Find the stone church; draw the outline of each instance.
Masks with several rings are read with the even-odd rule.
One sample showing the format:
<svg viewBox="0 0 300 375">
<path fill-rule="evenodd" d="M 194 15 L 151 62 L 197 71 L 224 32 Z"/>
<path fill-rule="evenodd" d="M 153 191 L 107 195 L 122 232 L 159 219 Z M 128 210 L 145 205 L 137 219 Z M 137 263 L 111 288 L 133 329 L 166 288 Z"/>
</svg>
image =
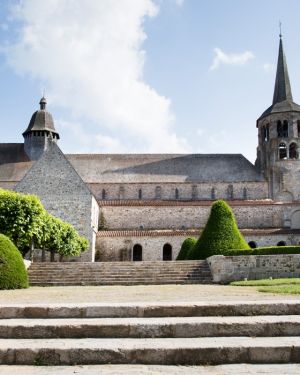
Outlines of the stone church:
<svg viewBox="0 0 300 375">
<path fill-rule="evenodd" d="M 300 240 L 300 164 L 298 146 L 300 142 L 300 106 L 293 101 L 287 66 L 280 36 L 278 60 L 274 93 L 272 105 L 259 117 L 256 124 L 258 132 L 257 159 L 255 165 L 239 154 L 64 154 L 57 144 L 60 138 L 51 115 L 47 110 L 45 97 L 40 100 L 40 109 L 33 114 L 28 126 L 23 133 L 24 143 L 0 144 L 0 187 L 38 195 L 48 211 L 75 226 L 78 231 L 90 240 L 90 249 L 80 257 L 80 261 L 171 260 L 176 258 L 183 240 L 188 236 L 199 236 L 199 230 L 205 225 L 213 199 L 226 199 L 235 212 L 239 227 L 252 247 L 273 245 L 298 244 Z"/>
</svg>

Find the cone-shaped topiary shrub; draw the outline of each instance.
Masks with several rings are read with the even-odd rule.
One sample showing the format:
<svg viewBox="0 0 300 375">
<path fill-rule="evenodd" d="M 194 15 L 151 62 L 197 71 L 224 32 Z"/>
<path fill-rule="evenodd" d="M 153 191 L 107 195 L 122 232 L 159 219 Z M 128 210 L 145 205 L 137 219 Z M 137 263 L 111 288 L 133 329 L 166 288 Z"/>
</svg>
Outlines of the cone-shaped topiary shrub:
<svg viewBox="0 0 300 375">
<path fill-rule="evenodd" d="M 28 287 L 28 280 L 27 273 L 21 254 L 9 238 L 2 234 L 0 234 L 0 289 L 19 289 Z"/>
<path fill-rule="evenodd" d="M 176 259 L 177 260 L 185 260 L 187 259 L 187 255 L 188 253 L 195 244 L 197 241 L 197 239 L 192 237 L 187 237 L 182 244 L 180 251 Z"/>
<path fill-rule="evenodd" d="M 211 212 L 205 227 L 200 237 L 188 254 L 187 259 L 205 259 L 210 256 L 215 255 L 226 255 L 227 250 L 236 249 L 251 249 L 240 232 L 237 226 L 236 220 L 232 211 L 228 204 L 225 201 L 219 200 L 212 205 Z"/>
</svg>

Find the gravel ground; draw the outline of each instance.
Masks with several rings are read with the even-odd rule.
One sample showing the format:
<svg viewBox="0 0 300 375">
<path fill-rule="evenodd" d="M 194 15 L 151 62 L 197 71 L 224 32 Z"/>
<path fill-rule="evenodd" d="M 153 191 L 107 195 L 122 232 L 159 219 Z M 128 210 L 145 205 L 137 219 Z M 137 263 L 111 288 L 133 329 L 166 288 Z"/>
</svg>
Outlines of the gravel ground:
<svg viewBox="0 0 300 375">
<path fill-rule="evenodd" d="M 10 290 L 0 291 L 0 305 L 14 304 L 61 303 L 115 303 L 138 302 L 209 302 L 244 301 L 267 301 L 274 300 L 278 301 L 291 300 L 300 300 L 300 296 L 263 293 L 258 292 L 256 287 L 246 287 L 215 285 L 203 285 L 174 285 L 120 286 L 81 286 L 59 287 L 32 287 L 24 290 Z"/>
</svg>

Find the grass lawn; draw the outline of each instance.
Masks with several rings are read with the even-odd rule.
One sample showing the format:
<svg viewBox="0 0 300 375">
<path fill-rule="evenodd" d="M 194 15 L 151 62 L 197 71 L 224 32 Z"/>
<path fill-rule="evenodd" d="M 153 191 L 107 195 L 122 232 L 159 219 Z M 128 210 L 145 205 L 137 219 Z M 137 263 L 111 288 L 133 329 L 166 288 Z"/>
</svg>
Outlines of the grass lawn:
<svg viewBox="0 0 300 375">
<path fill-rule="evenodd" d="M 254 280 L 244 281 L 232 282 L 231 285 L 240 286 L 252 286 L 259 287 L 257 291 L 264 292 L 272 293 L 293 294 L 300 294 L 300 278 L 283 278 L 281 279 L 268 279 Z"/>
</svg>

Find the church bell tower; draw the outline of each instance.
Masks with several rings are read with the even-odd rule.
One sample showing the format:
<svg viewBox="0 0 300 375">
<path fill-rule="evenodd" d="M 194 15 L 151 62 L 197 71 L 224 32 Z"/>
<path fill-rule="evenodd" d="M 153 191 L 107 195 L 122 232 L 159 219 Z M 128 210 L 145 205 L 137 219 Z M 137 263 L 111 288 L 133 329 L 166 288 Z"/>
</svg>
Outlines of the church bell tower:
<svg viewBox="0 0 300 375">
<path fill-rule="evenodd" d="M 29 124 L 27 128 L 23 134 L 24 140 L 24 148 L 30 160 L 35 160 L 39 159 L 48 146 L 49 142 L 56 142 L 59 138 L 59 134 L 56 132 L 52 116 L 46 109 L 47 101 L 43 96 L 39 102 L 40 106 L 40 110 L 36 111 L 32 116 Z"/>
<path fill-rule="evenodd" d="M 273 199 L 287 202 L 300 200 L 300 162 L 299 157 L 300 135 L 300 106 L 293 101 L 291 88 L 286 60 L 283 48 L 282 36 L 280 33 L 279 49 L 273 101 L 272 105 L 261 115 L 257 121 L 258 135 L 258 141 L 256 165 L 267 180 L 269 184 L 269 197 Z"/>
</svg>

